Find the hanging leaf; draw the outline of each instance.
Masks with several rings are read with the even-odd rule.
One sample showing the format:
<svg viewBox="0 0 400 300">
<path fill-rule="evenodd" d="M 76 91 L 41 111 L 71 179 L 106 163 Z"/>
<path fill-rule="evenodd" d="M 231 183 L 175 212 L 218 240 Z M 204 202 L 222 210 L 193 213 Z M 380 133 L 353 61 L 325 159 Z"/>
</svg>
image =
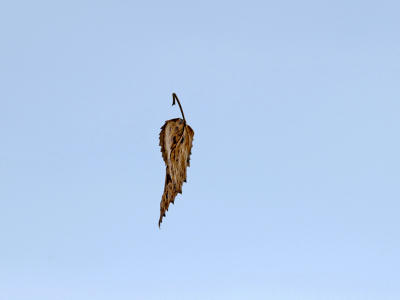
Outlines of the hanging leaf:
<svg viewBox="0 0 400 300">
<path fill-rule="evenodd" d="M 178 118 L 169 120 L 161 127 L 160 138 L 160 145 L 163 159 L 166 165 L 166 175 L 164 191 L 160 205 L 160 211 L 159 228 L 163 218 L 168 210 L 170 203 L 174 204 L 175 197 L 178 193 L 182 193 L 182 188 L 183 182 L 186 182 L 187 172 L 187 167 L 190 166 L 190 157 L 194 132 L 190 126 L 186 124 L 186 122 L 180 102 L 175 93 L 173 93 L 173 105 L 175 105 L 175 99 L 177 100 L 182 114 L 183 119 Z"/>
</svg>

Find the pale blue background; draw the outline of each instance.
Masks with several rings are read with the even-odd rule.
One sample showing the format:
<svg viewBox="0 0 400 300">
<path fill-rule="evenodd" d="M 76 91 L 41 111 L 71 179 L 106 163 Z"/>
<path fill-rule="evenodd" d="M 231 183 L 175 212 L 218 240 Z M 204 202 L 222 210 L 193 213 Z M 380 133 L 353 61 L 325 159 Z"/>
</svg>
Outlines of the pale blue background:
<svg viewBox="0 0 400 300">
<path fill-rule="evenodd" d="M 283 299 L 400 299 L 400 1 L 198 1 L 1 1 L 0 10 L 0 299 Z M 166 120 L 181 116 L 178 106 L 171 107 L 173 91 L 181 100 L 187 122 L 195 131 L 191 163 L 187 180 L 159 230 L 157 224 L 166 171 L 157 140 L 160 128 Z"/>
</svg>

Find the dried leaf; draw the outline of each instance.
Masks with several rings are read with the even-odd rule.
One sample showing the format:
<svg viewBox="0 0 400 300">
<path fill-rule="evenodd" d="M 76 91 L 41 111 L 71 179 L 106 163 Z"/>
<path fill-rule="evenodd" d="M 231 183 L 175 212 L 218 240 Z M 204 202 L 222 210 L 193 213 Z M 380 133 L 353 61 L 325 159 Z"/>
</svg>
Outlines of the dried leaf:
<svg viewBox="0 0 400 300">
<path fill-rule="evenodd" d="M 175 93 L 173 93 L 173 106 L 175 103 L 175 99 L 177 100 L 182 113 L 183 119 L 178 118 L 169 120 L 161 127 L 160 138 L 160 145 L 163 159 L 166 165 L 166 175 L 164 191 L 160 205 L 160 211 L 159 228 L 163 218 L 168 210 L 170 203 L 174 204 L 175 197 L 178 193 L 182 193 L 182 188 L 183 182 L 186 182 L 187 172 L 187 167 L 190 166 L 190 157 L 194 132 L 190 126 L 186 124 L 182 108 L 178 99 Z"/>
</svg>

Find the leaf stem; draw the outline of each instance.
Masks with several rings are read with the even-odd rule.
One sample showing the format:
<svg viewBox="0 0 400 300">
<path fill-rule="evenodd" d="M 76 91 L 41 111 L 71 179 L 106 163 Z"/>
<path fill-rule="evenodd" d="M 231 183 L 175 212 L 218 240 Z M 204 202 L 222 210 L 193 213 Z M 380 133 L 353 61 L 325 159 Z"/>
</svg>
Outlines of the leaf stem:
<svg viewBox="0 0 400 300">
<path fill-rule="evenodd" d="M 183 138 L 185 132 L 186 122 L 182 108 L 179 100 L 176 94 L 174 93 L 172 94 L 173 98 L 173 104 L 171 105 L 175 105 L 175 99 L 177 100 L 184 120 L 182 133 L 175 145 L 173 145 L 173 146 L 170 153 L 170 159 L 172 155 L 172 154 L 176 147 L 182 139 L 182 136 Z"/>
<path fill-rule="evenodd" d="M 183 118 L 183 119 L 186 125 L 186 122 L 183 111 L 182 107 L 178 98 L 176 94 L 174 93 L 172 94 L 173 98 L 173 102 L 172 105 L 173 105 L 177 104 L 175 102 L 175 98 L 178 102 L 178 104 L 180 108 Z"/>
</svg>

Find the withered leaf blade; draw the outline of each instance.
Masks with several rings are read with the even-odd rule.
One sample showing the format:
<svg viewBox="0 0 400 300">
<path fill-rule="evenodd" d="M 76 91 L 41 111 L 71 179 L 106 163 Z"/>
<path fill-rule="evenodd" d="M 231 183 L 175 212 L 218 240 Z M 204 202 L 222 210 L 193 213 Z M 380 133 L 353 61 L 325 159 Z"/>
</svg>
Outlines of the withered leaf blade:
<svg viewBox="0 0 400 300">
<path fill-rule="evenodd" d="M 194 132 L 190 126 L 186 124 L 185 119 L 176 118 L 166 121 L 160 132 L 160 145 L 163 159 L 166 165 L 166 176 L 163 196 L 160 205 L 160 211 L 159 228 L 163 218 L 168 210 L 170 203 L 174 203 L 175 198 L 178 193 L 182 193 L 182 188 L 183 182 L 186 182 L 187 174 L 187 167 L 190 166 L 190 157 Z"/>
</svg>

